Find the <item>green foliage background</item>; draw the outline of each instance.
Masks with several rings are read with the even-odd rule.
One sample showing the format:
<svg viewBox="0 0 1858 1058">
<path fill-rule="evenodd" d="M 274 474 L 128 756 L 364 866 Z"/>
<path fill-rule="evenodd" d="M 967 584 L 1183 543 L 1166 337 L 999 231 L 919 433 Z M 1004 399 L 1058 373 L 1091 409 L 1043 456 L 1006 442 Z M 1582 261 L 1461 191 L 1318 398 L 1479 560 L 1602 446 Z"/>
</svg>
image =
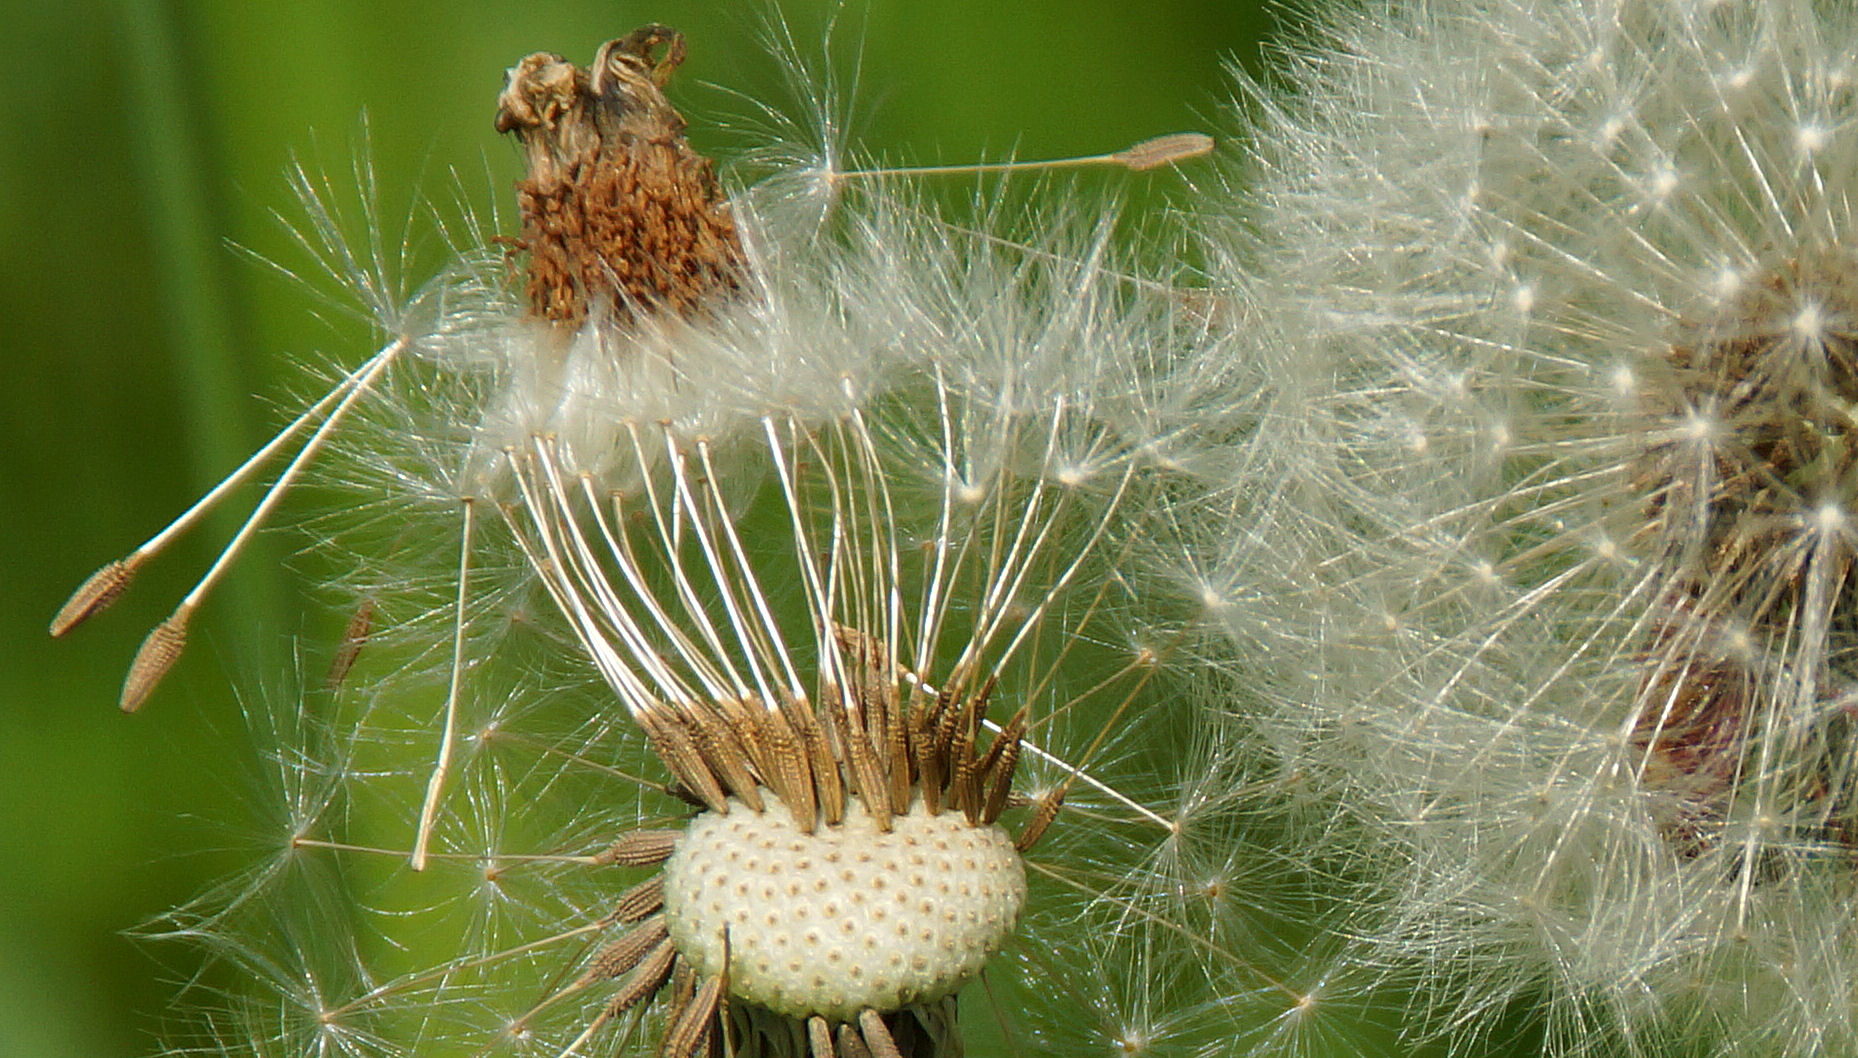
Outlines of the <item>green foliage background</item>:
<svg viewBox="0 0 1858 1058">
<path fill-rule="evenodd" d="M 274 211 L 293 207 L 283 174 L 294 155 L 345 180 L 365 110 L 388 219 L 406 216 L 419 190 L 446 198 L 453 168 L 479 206 L 516 176 L 516 154 L 489 126 L 503 70 L 530 50 L 554 50 L 584 62 L 600 42 L 650 20 L 682 28 L 692 49 L 674 90 L 699 146 L 725 160 L 744 145 L 724 128 L 746 105 L 712 86 L 765 97 L 781 79 L 759 38 L 769 7 L 684 0 L 526 3 L 467 0 L 77 0 L 62 4 L 0 0 L 0 255 L 0 352 L 7 370 L 0 394 L 0 715 L 0 1051 L 21 1058 L 108 1058 L 151 1053 L 177 969 L 124 935 L 236 866 L 244 739 L 237 698 L 287 685 L 299 639 L 305 672 L 321 672 L 332 619 L 314 604 L 319 560 L 293 557 L 303 540 L 272 533 L 201 614 L 188 655 L 142 714 L 125 718 L 113 708 L 121 675 L 142 634 L 166 614 L 237 521 L 224 516 L 149 569 L 121 605 L 63 643 L 46 638 L 45 622 L 77 581 L 163 524 L 281 423 L 303 360 L 352 364 L 371 349 L 363 324 L 319 309 L 312 293 L 228 248 L 296 263 Z M 873 0 L 836 7 L 795 1 L 781 6 L 804 49 L 837 10 L 840 74 L 860 59 L 855 143 L 892 161 L 921 163 L 1098 152 L 1162 132 L 1213 127 L 1225 90 L 1223 60 L 1253 61 L 1270 23 L 1263 0 L 1098 0 L 1010 4 L 977 0 Z M 1179 177 L 1161 176 L 1162 192 L 1185 190 Z"/>
</svg>

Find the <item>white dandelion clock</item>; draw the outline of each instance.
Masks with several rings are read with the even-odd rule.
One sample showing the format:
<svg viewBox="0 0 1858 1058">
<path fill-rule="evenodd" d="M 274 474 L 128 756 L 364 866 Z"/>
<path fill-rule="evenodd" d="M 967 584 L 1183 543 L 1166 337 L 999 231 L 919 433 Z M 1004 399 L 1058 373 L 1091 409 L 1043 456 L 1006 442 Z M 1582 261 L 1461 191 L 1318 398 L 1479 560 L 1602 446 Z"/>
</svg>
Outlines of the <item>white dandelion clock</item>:
<svg viewBox="0 0 1858 1058">
<path fill-rule="evenodd" d="M 1851 1054 L 1857 954 L 1852 727 L 1854 326 L 1854 47 L 1858 15 L 1848 4 L 1669 0 L 1443 0 L 1334 16 L 1309 56 L 1292 66 L 1293 97 L 1253 89 L 1248 110 L 1260 120 L 1252 188 L 1231 190 L 1237 222 L 1212 239 L 1213 254 L 1257 289 L 1244 407 L 1246 465 L 1270 476 L 1232 481 L 1194 568 L 1224 571 L 1216 616 L 1239 648 L 1232 664 L 1269 705 L 1250 720 L 1294 773 L 1340 796 L 1380 841 L 1386 919 L 1361 931 L 1376 960 L 1428 982 L 1431 1026 L 1476 1041 L 1510 1005 L 1543 996 L 1554 1049 L 1700 1047 L 1715 1053 Z"/>
<path fill-rule="evenodd" d="M 1149 766 L 1168 758 L 1185 702 L 1152 688 L 1169 637 L 1131 633 L 1122 561 L 1167 469 L 1159 378 L 1203 329 L 1161 284 L 1122 271 L 1108 219 L 1075 208 L 1004 231 L 944 224 L 885 172 L 830 171 L 834 224 L 798 247 L 778 194 L 723 196 L 658 90 L 681 56 L 682 38 L 655 25 L 604 47 L 591 70 L 540 54 L 512 69 L 498 122 L 525 143 L 519 293 L 488 256 L 443 289 L 457 321 L 339 384 L 315 436 L 335 431 L 334 410 L 374 402 L 361 470 L 382 495 L 363 502 L 379 565 L 443 539 L 449 564 L 410 591 L 447 626 L 439 724 L 402 702 L 403 679 L 350 685 L 328 706 L 354 746 L 340 766 L 303 765 L 340 778 L 325 815 L 289 826 L 278 860 L 251 881 L 180 915 L 177 929 L 243 970 L 257 996 L 228 997 L 215 1019 L 265 1047 L 348 1055 L 438 1049 L 560 1055 L 649 1044 L 668 1054 L 953 1056 L 963 1051 L 957 997 L 998 986 L 1014 997 L 1041 990 L 1023 961 L 999 959 L 1032 932 L 1159 885 L 1181 833 L 1178 802 Z M 499 594 L 547 596 L 504 642 L 475 641 L 487 573 Z M 1207 138 L 1182 134 L 1085 161 L 1140 171 L 1206 152 Z M 290 942 L 312 911 L 343 919 L 334 952 Z M 402 758 L 437 726 L 439 752 L 415 777 Z M 421 505 L 453 517 L 442 534 L 398 515 Z M 98 589 L 80 592 L 76 620 L 100 608 Z"/>
</svg>

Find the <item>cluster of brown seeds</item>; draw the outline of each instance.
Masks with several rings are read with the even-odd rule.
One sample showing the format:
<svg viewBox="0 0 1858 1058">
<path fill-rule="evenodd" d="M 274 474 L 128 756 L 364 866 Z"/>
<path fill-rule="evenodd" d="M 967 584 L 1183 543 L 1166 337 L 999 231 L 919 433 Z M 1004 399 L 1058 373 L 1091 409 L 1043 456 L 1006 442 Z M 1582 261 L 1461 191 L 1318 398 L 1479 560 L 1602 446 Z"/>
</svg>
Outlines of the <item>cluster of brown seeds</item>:
<svg viewBox="0 0 1858 1058">
<path fill-rule="evenodd" d="M 1007 806 L 1028 715 L 1023 708 L 981 749 L 992 683 L 965 699 L 955 685 L 933 693 L 921 684 L 909 685 L 907 702 L 896 671 L 879 640 L 843 627 L 837 633 L 848 668 L 845 688 L 828 686 L 819 718 L 807 703 L 786 700 L 771 708 L 755 699 L 688 704 L 639 717 L 657 752 L 689 798 L 711 811 L 726 815 L 731 797 L 761 812 L 766 788 L 791 811 L 802 833 L 812 834 L 819 822 L 838 826 L 845 818 L 848 797 L 855 795 L 881 832 L 890 832 L 892 816 L 909 813 L 918 801 L 929 815 L 955 809 L 973 826 L 992 825 Z M 1055 797 L 1044 803 L 1018 844 L 1022 851 L 1036 842 L 1058 807 Z"/>
<path fill-rule="evenodd" d="M 987 738 L 988 684 L 971 696 L 902 679 L 878 641 L 848 629 L 839 632 L 850 678 L 817 706 L 788 700 L 771 709 L 757 701 L 691 702 L 640 716 L 641 724 L 675 781 L 673 791 L 700 810 L 687 829 L 632 831 L 599 858 L 603 863 L 666 868 L 622 896 L 604 924 L 633 926 L 598 952 L 573 989 L 611 980 L 620 984 L 589 1032 L 670 987 L 661 1050 L 666 1055 L 810 1054 L 816 1058 L 957 1053 L 953 992 L 974 975 L 1010 932 L 1025 890 L 1017 854 L 1035 844 L 1059 808 L 1061 791 L 1043 797 L 1016 842 L 994 825 L 1008 805 L 1026 719 L 1024 710 Z M 905 985 L 832 949 L 817 968 L 801 958 L 818 934 L 865 932 L 873 924 L 897 931 L 894 939 L 864 941 L 872 956 L 897 966 Z M 778 950 L 788 964 L 756 975 L 752 962 Z M 719 894 L 715 903 L 678 906 L 684 891 Z M 711 928 L 721 930 L 720 945 L 703 941 Z M 874 1006 L 859 1003 L 859 996 L 884 996 Z M 778 886 L 782 902 L 765 899 Z"/>
</svg>

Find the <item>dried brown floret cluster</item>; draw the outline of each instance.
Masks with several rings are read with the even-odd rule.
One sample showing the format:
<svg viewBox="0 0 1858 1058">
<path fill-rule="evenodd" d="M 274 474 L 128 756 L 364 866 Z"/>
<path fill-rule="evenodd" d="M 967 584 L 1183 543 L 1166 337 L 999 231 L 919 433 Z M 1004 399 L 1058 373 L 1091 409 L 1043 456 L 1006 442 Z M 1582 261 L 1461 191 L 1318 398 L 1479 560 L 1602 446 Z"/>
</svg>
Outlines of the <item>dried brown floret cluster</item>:
<svg viewBox="0 0 1858 1058">
<path fill-rule="evenodd" d="M 559 322 L 577 325 L 591 313 L 623 320 L 663 308 L 683 315 L 737 286 L 743 263 L 742 251 L 728 205 L 709 160 L 693 151 L 683 138 L 686 123 L 661 90 L 686 55 L 683 36 L 666 26 L 650 25 L 602 46 L 587 71 L 552 53 L 533 53 L 511 69 L 497 111 L 497 131 L 516 134 L 526 152 L 527 176 L 516 185 L 524 227 L 513 245 L 527 255 L 527 292 L 532 314 Z"/>
</svg>

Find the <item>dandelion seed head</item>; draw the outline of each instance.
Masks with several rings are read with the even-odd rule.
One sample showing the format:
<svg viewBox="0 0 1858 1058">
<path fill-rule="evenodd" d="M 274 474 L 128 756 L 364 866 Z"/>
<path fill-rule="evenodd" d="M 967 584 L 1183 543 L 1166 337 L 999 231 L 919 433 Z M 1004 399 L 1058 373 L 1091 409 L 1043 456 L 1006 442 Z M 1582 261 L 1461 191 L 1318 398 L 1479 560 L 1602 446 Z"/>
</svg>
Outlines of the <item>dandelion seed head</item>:
<svg viewBox="0 0 1858 1058">
<path fill-rule="evenodd" d="M 1207 320 L 1165 284 L 1125 267 L 1110 217 L 1084 206 L 1007 224 L 1008 196 L 980 202 L 974 226 L 943 223 L 925 195 L 847 181 L 834 130 L 823 151 L 753 187 L 715 177 L 660 89 L 683 55 L 676 32 L 654 25 L 601 47 L 587 67 L 541 52 L 512 67 L 496 118 L 526 156 L 516 231 L 474 216 L 446 241 L 457 258 L 411 297 L 385 298 L 366 265 L 353 274 L 389 344 L 314 400 L 306 460 L 329 441 L 349 450 L 335 483 L 376 497 L 328 518 L 357 559 L 355 641 L 388 655 L 380 682 L 330 681 L 363 758 L 291 827 L 291 858 L 332 875 L 320 889 L 280 870 L 251 881 L 196 934 L 252 965 L 265 1010 L 242 1019 L 286 1053 L 402 1053 L 414 1049 L 564 1054 L 651 1037 L 668 1054 L 957 1053 L 955 993 L 991 963 L 1011 989 L 1038 990 L 1006 975 L 1003 948 L 1044 948 L 1053 923 L 1096 913 L 1127 962 L 1135 929 L 1109 920 L 1175 886 L 1167 851 L 1185 835 L 1163 783 L 1149 781 L 1137 729 L 1177 714 L 1173 696 L 1149 690 L 1176 640 L 1126 628 L 1128 514 L 1154 504 L 1153 478 L 1218 456 L 1164 415 L 1159 377 Z M 956 846 L 915 920 L 875 907 L 874 896 L 911 867 L 894 846 L 919 828 Z M 298 910 L 343 917 L 357 938 L 323 985 L 300 938 L 270 921 Z M 765 858 L 771 833 L 811 853 L 890 856 L 853 877 Z M 744 823 L 751 838 L 716 855 L 740 865 L 723 892 L 699 885 L 705 836 Z M 305 192 L 313 248 L 353 268 L 323 184 Z M 796 972 L 768 953 L 818 938 L 823 954 Z M 1127 155 L 1145 166 L 1206 139 L 1184 135 Z M 769 900 L 765 886 L 823 884 L 812 901 Z M 93 610 L 118 588 L 107 577 L 78 601 Z M 437 763 L 414 770 L 404 760 L 437 741 Z M 894 942 L 871 922 L 916 927 Z M 317 979 L 317 1003 L 285 994 Z M 412 839 L 383 836 L 413 818 Z"/>
<path fill-rule="evenodd" d="M 852 386 L 836 371 L 829 400 L 735 404 L 759 436 L 640 416 L 608 426 L 622 443 L 595 453 L 553 430 L 523 436 L 500 454 L 513 500 L 487 508 L 546 597 L 527 619 L 541 642 L 516 658 L 553 655 L 542 669 L 513 676 L 489 654 L 471 661 L 472 698 L 460 704 L 458 751 L 420 879 L 444 888 L 414 908 L 378 898 L 385 933 L 452 928 L 458 955 L 429 965 L 381 972 L 377 984 L 350 988 L 335 1008 L 384 1021 L 384 1034 L 507 1049 L 564 1046 L 627 1031 L 676 1039 L 703 1032 L 749 1049 L 812 1031 L 887 1033 L 920 1049 L 954 1031 L 954 991 L 1015 946 L 1014 926 L 1037 931 L 1102 899 L 1110 877 L 1135 890 L 1154 885 L 1149 852 L 1177 836 L 1155 789 L 1125 779 L 1141 772 L 1124 730 L 1162 706 L 1137 697 L 1165 647 L 1121 640 L 1107 614 L 1121 604 L 1112 559 L 1118 510 L 1147 466 L 1111 424 L 1140 421 L 1140 386 L 1087 385 L 1076 358 L 1121 355 L 1114 298 L 1100 299 L 1088 348 L 1041 341 L 1051 327 L 1076 328 L 1072 305 L 1019 311 L 990 341 Z M 801 844 L 865 854 L 920 823 L 982 837 L 991 857 L 962 854 L 947 895 L 932 900 L 933 940 L 891 941 L 877 930 L 873 896 L 899 874 L 816 873 L 828 887 L 797 902 L 784 890 L 805 872 L 774 869 L 759 846 L 741 852 L 716 918 L 703 898 L 680 902 L 682 867 L 659 868 L 692 833 L 758 818 L 763 840 L 804 801 L 815 814 Z M 992 873 L 1018 871 L 1021 846 L 1089 868 L 1083 893 L 1042 876 L 976 889 Z M 386 754 L 422 737 L 395 693 L 364 724 Z M 316 852 L 347 861 L 392 849 L 351 839 L 346 818 L 322 819 Z M 600 705 L 575 717 L 550 704 L 590 690 L 552 681 L 575 664 L 598 673 Z M 770 751 L 804 714 L 820 726 L 804 766 Z M 965 296 L 989 303 L 1044 280 L 1003 269 L 975 269 L 1006 284 Z M 827 753 L 837 792 L 800 796 L 793 773 L 821 775 Z M 820 954 L 793 975 L 770 953 L 818 941 Z M 1024 402 L 1000 394 L 1034 381 L 1079 399 Z M 998 355 L 995 341 L 1072 360 L 1067 374 L 1034 357 Z M 367 801 L 392 804 L 405 770 L 355 779 L 388 788 Z M 589 865 L 626 871 L 658 895 L 637 897 Z M 952 718 L 894 742 L 886 725 Z M 499 672 L 523 685 L 500 701 L 492 688 Z M 1116 274 L 1084 272 L 1092 284 L 1120 285 Z M 1066 466 L 1089 469 L 1075 485 L 1063 481 Z M 984 724 L 975 702 L 996 703 Z M 961 258 L 935 266 L 953 277 Z"/>
<path fill-rule="evenodd" d="M 548 438 L 510 458 L 526 507 L 507 512 L 540 568 L 565 624 L 634 721 L 614 723 L 614 709 L 549 730 L 547 702 L 518 693 L 467 729 L 496 732 L 463 756 L 421 880 L 449 881 L 448 896 L 408 909 L 377 895 L 384 929 L 398 922 L 451 923 L 460 941 L 456 958 L 351 986 L 328 1006 L 344 1020 L 369 1019 L 390 1040 L 410 1023 L 426 1038 L 505 1048 L 562 1046 L 644 1021 L 667 1039 L 705 1031 L 750 1049 L 821 1024 L 921 1047 L 954 1031 L 952 994 L 995 958 L 1023 918 L 1062 916 L 1102 898 L 1091 892 L 1050 906 L 1051 884 L 1028 886 L 1019 847 L 1053 843 L 1092 872 L 1131 872 L 1116 851 L 1164 844 L 1176 833 L 1154 809 L 1098 778 L 1118 770 L 1095 725 L 1149 675 L 1158 652 L 1138 645 L 1097 659 L 1113 671 L 1080 690 L 1037 658 L 1055 627 L 1091 629 L 1099 590 L 1066 604 L 1070 582 L 1103 539 L 1102 514 L 1078 512 L 1087 535 L 1057 534 L 1068 500 L 1004 467 L 1041 467 L 1043 458 L 988 459 L 980 513 L 955 520 L 953 493 L 930 481 L 922 510 L 900 469 L 950 461 L 960 401 L 930 387 L 931 429 L 869 434 L 849 419 L 814 437 L 793 417 L 766 423 L 767 458 L 778 483 L 757 513 L 732 509 L 703 475 L 705 444 L 658 429 L 663 456 L 641 451 L 632 518 L 553 461 Z M 978 431 L 965 443 L 1049 448 L 1057 432 L 1052 418 Z M 326 815 L 306 825 L 323 857 L 363 858 L 380 853 L 344 835 L 349 823 Z M 291 886 L 261 886 L 232 922 L 261 906 L 303 899 Z M 1088 810 L 1101 836 L 1041 814 L 1045 803 Z M 803 765 L 777 755 L 808 722 L 821 724 Z M 764 593 L 783 584 L 806 593 L 802 605 L 775 606 Z M 912 546 L 909 525 L 941 526 L 926 553 Z M 621 839 L 593 857 L 578 850 L 616 825 Z M 652 872 L 618 897 L 611 870 Z M 750 546 L 735 535 L 737 518 L 771 529 Z M 677 981 L 690 980 L 715 1006 L 688 1007 Z M 527 837 L 560 853 L 514 854 Z M 991 729 L 979 717 L 989 695 L 998 703 Z M 883 641 L 848 627 L 852 619 L 885 632 Z M 630 784 L 623 799 L 589 780 Z M 884 731 L 907 721 L 914 732 L 900 742 Z M 1000 539 L 1004 554 L 973 546 L 971 539 Z M 578 968 L 575 942 L 598 941 Z M 1028 767 L 1025 783 L 1011 781 L 1015 756 Z M 398 776 L 354 775 L 362 786 Z"/>
<path fill-rule="evenodd" d="M 1833 1039 L 1843 1015 L 1780 998 L 1795 988 L 1819 995 L 1858 972 L 1848 928 L 1851 777 L 1840 756 L 1851 735 L 1838 703 L 1852 678 L 1853 560 L 1846 508 L 1858 480 L 1849 439 L 1858 368 L 1849 325 L 1856 291 L 1850 91 L 1832 88 L 1854 26 L 1849 9 L 1799 1 L 1451 0 L 1334 14 L 1290 78 L 1299 97 L 1248 86 L 1260 130 L 1232 225 L 1210 217 L 1215 260 L 1244 262 L 1254 374 L 1237 387 L 1253 429 L 1219 488 L 1201 567 L 1246 571 L 1219 623 L 1239 648 L 1230 664 L 1256 698 L 1254 738 L 1362 823 L 1337 844 L 1379 831 L 1388 871 L 1361 943 L 1434 988 L 1438 1007 L 1421 1018 L 1463 1041 L 1506 1003 L 1545 988 L 1549 1039 L 1563 1053 L 1667 1037 L 1732 1050 L 1775 1039 Z M 1806 944 L 1826 961 L 1754 957 Z M 1780 935 L 1816 913 L 1829 916 L 1808 938 Z"/>
</svg>

